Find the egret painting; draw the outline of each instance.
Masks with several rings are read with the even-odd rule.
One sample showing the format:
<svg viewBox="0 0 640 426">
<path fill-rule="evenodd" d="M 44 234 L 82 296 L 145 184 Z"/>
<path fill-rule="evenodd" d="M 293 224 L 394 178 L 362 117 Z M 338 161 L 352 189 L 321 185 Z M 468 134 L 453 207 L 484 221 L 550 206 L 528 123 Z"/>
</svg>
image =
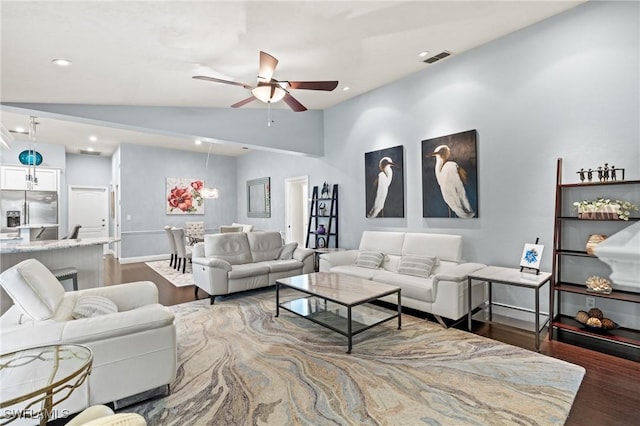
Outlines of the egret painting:
<svg viewBox="0 0 640 426">
<path fill-rule="evenodd" d="M 460 218 L 466 219 L 478 217 L 477 164 L 477 130 L 463 132 L 435 138 L 422 141 L 422 167 L 423 217 Z"/>
<path fill-rule="evenodd" d="M 404 146 L 398 146 L 390 148 L 365 153 L 365 185 L 366 217 L 371 218 L 396 217 L 404 217 L 404 187 L 403 168 Z"/>
</svg>

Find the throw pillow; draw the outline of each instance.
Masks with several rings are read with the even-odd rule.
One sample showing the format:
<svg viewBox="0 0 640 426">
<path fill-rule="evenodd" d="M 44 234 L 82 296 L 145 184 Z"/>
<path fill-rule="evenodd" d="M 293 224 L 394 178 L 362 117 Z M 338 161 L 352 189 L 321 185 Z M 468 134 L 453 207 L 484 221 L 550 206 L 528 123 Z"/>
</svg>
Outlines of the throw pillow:
<svg viewBox="0 0 640 426">
<path fill-rule="evenodd" d="M 296 242 L 291 242 L 283 246 L 279 255 L 278 260 L 288 260 L 293 259 L 293 254 L 299 244 Z"/>
<path fill-rule="evenodd" d="M 86 318 L 119 312 L 118 311 L 117 305 L 109 299 L 101 296 L 82 296 L 78 298 L 72 313 L 74 319 Z"/>
<path fill-rule="evenodd" d="M 384 259 L 384 254 L 379 252 L 365 251 L 360 251 L 357 256 L 355 263 L 358 266 L 362 267 L 375 269 L 379 268 L 382 263 Z"/>
<path fill-rule="evenodd" d="M 426 278 L 429 277 L 434 266 L 437 262 L 437 257 L 418 255 L 403 255 L 398 266 L 398 273 L 408 275 Z"/>
</svg>

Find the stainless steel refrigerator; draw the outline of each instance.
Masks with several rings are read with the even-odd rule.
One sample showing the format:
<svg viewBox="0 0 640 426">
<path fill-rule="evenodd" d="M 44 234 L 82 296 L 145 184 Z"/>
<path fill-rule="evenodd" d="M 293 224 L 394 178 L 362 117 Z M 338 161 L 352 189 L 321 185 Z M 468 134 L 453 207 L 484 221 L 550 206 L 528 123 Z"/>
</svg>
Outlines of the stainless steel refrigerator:
<svg viewBox="0 0 640 426">
<path fill-rule="evenodd" d="M 0 202 L 2 226 L 0 227 L 0 231 L 4 233 L 11 232 L 17 232 L 17 225 L 31 225 L 36 227 L 31 230 L 32 236 L 31 240 L 45 240 L 58 239 L 58 201 L 57 192 L 49 191 L 2 190 L 0 193 Z"/>
</svg>

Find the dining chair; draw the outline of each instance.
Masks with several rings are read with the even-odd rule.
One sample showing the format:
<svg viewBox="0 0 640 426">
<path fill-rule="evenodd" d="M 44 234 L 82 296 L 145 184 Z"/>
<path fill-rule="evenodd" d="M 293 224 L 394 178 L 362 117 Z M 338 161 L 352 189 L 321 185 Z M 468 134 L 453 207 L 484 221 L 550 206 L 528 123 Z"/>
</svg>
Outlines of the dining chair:
<svg viewBox="0 0 640 426">
<path fill-rule="evenodd" d="M 177 256 L 177 252 L 175 240 L 173 233 L 170 226 L 165 226 L 164 228 L 167 234 L 169 242 L 170 252 L 171 257 L 170 258 L 170 266 L 176 269 Z"/>
<path fill-rule="evenodd" d="M 186 240 L 185 233 L 183 228 L 177 228 L 175 227 L 170 230 L 173 234 L 177 252 L 177 267 L 173 267 L 179 271 L 182 267 L 182 273 L 185 273 L 186 269 L 186 265 L 187 259 L 191 260 L 192 253 L 191 252 L 191 247 L 186 244 Z"/>
<path fill-rule="evenodd" d="M 191 245 L 204 240 L 204 231 L 205 233 L 204 221 L 193 221 L 185 223 L 185 229 L 186 235 Z"/>
</svg>

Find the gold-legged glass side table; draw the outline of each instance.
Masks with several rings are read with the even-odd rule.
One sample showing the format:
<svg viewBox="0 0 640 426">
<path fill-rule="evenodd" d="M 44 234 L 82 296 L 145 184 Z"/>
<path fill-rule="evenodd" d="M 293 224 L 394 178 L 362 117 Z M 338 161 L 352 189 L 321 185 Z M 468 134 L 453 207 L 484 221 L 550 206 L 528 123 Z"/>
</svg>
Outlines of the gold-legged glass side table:
<svg viewBox="0 0 640 426">
<path fill-rule="evenodd" d="M 83 385 L 91 371 L 92 361 L 92 351 L 85 346 L 72 344 L 65 344 L 31 348 L 0 355 L 0 425 L 6 425 L 19 418 L 34 419 L 39 420 L 40 425 L 45 425 L 50 418 L 55 418 L 53 407 L 67 399 L 73 391 Z"/>
</svg>

